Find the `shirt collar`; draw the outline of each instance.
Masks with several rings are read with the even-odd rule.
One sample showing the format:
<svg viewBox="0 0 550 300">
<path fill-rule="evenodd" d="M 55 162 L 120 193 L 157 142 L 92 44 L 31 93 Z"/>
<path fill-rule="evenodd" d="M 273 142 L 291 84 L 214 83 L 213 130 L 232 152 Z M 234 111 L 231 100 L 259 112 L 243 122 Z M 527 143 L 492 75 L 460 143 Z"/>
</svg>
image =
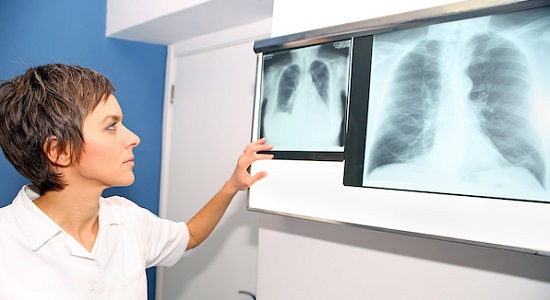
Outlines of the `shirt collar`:
<svg viewBox="0 0 550 300">
<path fill-rule="evenodd" d="M 123 223 L 124 218 L 116 211 L 107 208 L 109 205 L 107 199 L 101 197 L 99 201 L 99 213 L 100 225 L 106 224 L 111 225 L 122 225 Z"/>
<path fill-rule="evenodd" d="M 36 251 L 48 242 L 53 237 L 63 232 L 62 228 L 52 220 L 32 202 L 40 196 L 38 188 L 33 185 L 26 185 L 21 189 L 16 197 L 13 201 L 13 210 L 14 216 L 29 244 L 32 250 Z M 99 202 L 100 209 L 99 213 L 100 225 L 121 225 L 123 222 L 123 218 L 115 212 L 108 209 L 102 209 L 102 206 L 106 205 L 106 200 L 102 197 Z"/>
<path fill-rule="evenodd" d="M 109 206 L 105 198 L 101 197 L 99 203 L 99 218 L 100 226 L 93 250 L 92 249 L 93 255 L 98 263 L 103 269 L 107 265 L 115 251 L 117 245 L 118 225 L 123 225 L 123 218 L 113 210 L 108 208 Z"/>
<path fill-rule="evenodd" d="M 37 250 L 51 239 L 62 231 L 61 227 L 54 222 L 32 202 L 40 196 L 38 188 L 32 185 L 25 185 L 19 192 L 13 202 L 13 210 L 14 216 L 29 244 L 33 251 Z"/>
</svg>

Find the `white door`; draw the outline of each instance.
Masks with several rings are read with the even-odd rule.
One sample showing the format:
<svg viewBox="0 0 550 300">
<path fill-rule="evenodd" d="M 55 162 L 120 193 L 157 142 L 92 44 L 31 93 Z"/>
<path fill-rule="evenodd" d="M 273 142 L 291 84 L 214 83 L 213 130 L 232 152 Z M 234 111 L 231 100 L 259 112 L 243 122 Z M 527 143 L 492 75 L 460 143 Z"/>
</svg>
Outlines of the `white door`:
<svg viewBox="0 0 550 300">
<path fill-rule="evenodd" d="M 165 153 L 168 158 L 163 161 L 163 187 L 165 191 L 161 193 L 161 216 L 176 221 L 188 221 L 221 187 L 231 174 L 239 156 L 251 138 L 251 132 L 256 66 L 256 56 L 253 50 L 253 41 L 249 40 L 181 56 L 175 54 L 172 59 L 174 91 L 173 103 L 168 104 L 169 130 L 165 130 Z M 255 293 L 259 215 L 246 211 L 246 192 L 239 192 L 220 223 L 209 239 L 197 248 L 189 252 L 172 268 L 158 268 L 157 291 L 157 300 L 186 299 L 246 300 L 253 299 L 240 291 Z"/>
</svg>

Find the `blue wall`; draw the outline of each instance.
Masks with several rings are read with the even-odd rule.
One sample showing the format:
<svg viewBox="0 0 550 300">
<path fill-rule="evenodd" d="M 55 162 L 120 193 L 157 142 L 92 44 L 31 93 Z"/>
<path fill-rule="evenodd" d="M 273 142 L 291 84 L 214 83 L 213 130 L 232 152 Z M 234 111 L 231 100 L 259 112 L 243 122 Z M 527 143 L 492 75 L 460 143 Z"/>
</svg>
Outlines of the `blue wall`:
<svg viewBox="0 0 550 300">
<path fill-rule="evenodd" d="M 106 191 L 105 196 L 116 194 L 126 197 L 157 214 L 159 199 L 163 101 L 166 52 L 166 46 L 111 39 L 105 37 L 106 8 L 106 0 L 56 0 L 50 1 L 36 0 L 0 1 L 0 81 L 25 72 L 26 67 L 55 62 L 81 65 L 95 70 L 107 76 L 114 84 L 117 90 L 115 94 L 123 109 L 125 125 L 141 137 L 141 143 L 135 150 L 136 160 L 136 181 L 132 186 L 124 188 L 113 188 Z M 28 182 L 14 170 L 1 154 L 0 157 L 0 207 L 9 204 L 22 186 Z M 155 274 L 154 270 L 148 270 L 150 299 L 154 299 Z"/>
</svg>

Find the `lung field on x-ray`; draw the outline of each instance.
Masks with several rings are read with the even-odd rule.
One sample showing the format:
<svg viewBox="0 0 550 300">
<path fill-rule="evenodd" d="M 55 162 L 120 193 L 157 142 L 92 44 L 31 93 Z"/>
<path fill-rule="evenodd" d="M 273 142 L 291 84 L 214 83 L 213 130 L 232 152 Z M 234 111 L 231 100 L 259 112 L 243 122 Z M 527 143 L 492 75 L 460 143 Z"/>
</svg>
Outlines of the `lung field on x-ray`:
<svg viewBox="0 0 550 300">
<path fill-rule="evenodd" d="M 368 172 L 385 165 L 408 162 L 428 152 L 433 146 L 436 127 L 435 116 L 441 100 L 441 69 L 440 65 L 441 43 L 435 40 L 425 40 L 420 42 L 401 60 L 398 71 L 395 76 L 388 96 L 393 100 L 385 112 L 387 118 L 384 122 L 383 128 L 380 132 L 380 136 L 375 142 L 368 167 Z"/>
<path fill-rule="evenodd" d="M 548 70 L 533 63 L 533 58 L 542 53 L 549 53 L 550 49 L 532 49 L 522 46 L 522 37 L 536 37 L 543 30 L 548 37 L 550 31 L 548 18 L 536 20 L 529 24 L 504 23 L 505 30 L 494 28 L 491 17 L 440 24 L 376 37 L 373 48 L 373 64 L 382 61 L 383 67 L 373 67 L 371 77 L 375 80 L 386 71 L 386 81 L 372 82 L 369 103 L 369 117 L 365 151 L 364 186 L 376 186 L 378 181 L 383 187 L 398 188 L 403 187 L 429 191 L 467 194 L 478 193 L 487 196 L 503 196 L 495 190 L 511 189 L 546 190 L 548 183 L 548 160 L 547 137 L 543 136 L 534 117 L 535 105 L 535 87 L 533 75 L 538 67 L 548 77 Z"/>
<path fill-rule="evenodd" d="M 482 33 L 476 35 L 469 41 L 473 47 L 472 54 L 472 59 L 467 69 L 467 75 L 472 81 L 473 85 L 468 97 L 480 123 L 480 128 L 507 161 L 513 164 L 529 170 L 544 187 L 546 173 L 545 162 L 540 148 L 540 144 L 533 126 L 530 112 L 533 108 L 531 100 L 531 78 L 528 62 L 522 51 L 511 41 L 495 33 Z"/>
<path fill-rule="evenodd" d="M 347 90 L 349 75 L 349 56 L 350 40 L 340 42 L 318 45 L 271 54 L 264 56 L 260 113 L 260 135 L 268 138 L 269 142 L 275 146 L 273 150 L 310 151 L 343 151 L 345 128 L 345 113 L 347 98 Z"/>
</svg>

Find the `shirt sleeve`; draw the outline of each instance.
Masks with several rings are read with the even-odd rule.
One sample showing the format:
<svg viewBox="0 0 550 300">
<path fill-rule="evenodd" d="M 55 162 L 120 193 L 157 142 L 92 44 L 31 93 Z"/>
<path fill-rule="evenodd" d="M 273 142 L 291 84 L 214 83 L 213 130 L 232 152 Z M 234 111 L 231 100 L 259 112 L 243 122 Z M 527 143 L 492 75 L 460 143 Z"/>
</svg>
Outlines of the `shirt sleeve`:
<svg viewBox="0 0 550 300">
<path fill-rule="evenodd" d="M 180 259 L 186 250 L 190 235 L 187 225 L 183 222 L 176 222 L 158 217 L 147 210 L 143 209 L 144 211 L 146 221 L 142 223 L 143 227 L 143 237 L 146 268 L 156 266 L 172 266 Z"/>
<path fill-rule="evenodd" d="M 157 266 L 172 266 L 181 258 L 187 247 L 190 235 L 187 225 L 182 222 L 178 223 L 170 220 L 160 218 L 146 209 L 141 207 L 127 199 L 121 197 L 116 196 L 107 198 L 107 201 L 114 210 L 113 218 L 121 220 L 128 225 L 129 234 L 134 234 L 138 244 L 137 247 L 141 249 L 146 268 Z"/>
</svg>

